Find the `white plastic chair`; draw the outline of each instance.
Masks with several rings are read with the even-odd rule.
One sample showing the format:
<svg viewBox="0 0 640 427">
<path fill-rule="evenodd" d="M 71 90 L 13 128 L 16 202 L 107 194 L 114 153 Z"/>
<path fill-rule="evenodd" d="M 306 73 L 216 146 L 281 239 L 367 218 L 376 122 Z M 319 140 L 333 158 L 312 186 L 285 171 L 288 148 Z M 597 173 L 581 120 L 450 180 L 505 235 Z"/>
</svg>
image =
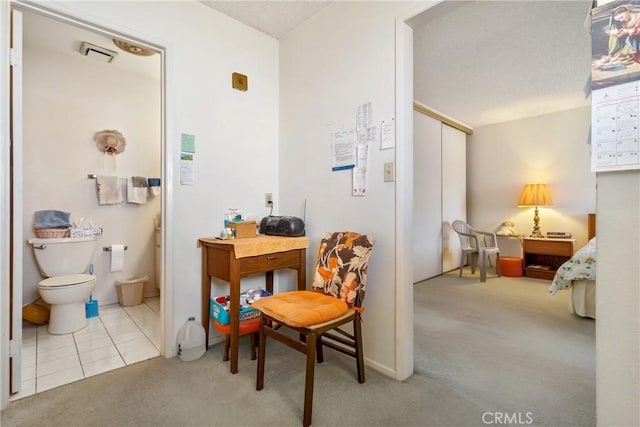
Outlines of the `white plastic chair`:
<svg viewBox="0 0 640 427">
<path fill-rule="evenodd" d="M 491 255 L 496 255 L 496 273 L 500 278 L 500 264 L 499 260 L 500 254 L 495 233 L 477 230 L 470 226 L 466 222 L 459 220 L 455 220 L 451 226 L 460 238 L 461 248 L 460 278 L 462 275 L 462 270 L 468 255 L 472 255 L 471 266 L 473 275 L 475 272 L 475 266 L 478 259 L 480 260 L 480 276 L 481 282 L 486 282 L 487 259 Z M 489 258 L 489 264 L 491 263 Z"/>
<path fill-rule="evenodd" d="M 472 274 L 475 274 L 475 269 L 477 264 L 479 253 L 479 246 L 477 234 L 473 233 L 470 226 L 464 222 L 456 219 L 452 224 L 452 227 L 459 237 L 461 249 L 461 257 L 459 271 L 460 269 L 460 277 L 462 277 L 462 272 L 469 255 L 471 255 L 471 261 L 470 263 Z"/>
</svg>

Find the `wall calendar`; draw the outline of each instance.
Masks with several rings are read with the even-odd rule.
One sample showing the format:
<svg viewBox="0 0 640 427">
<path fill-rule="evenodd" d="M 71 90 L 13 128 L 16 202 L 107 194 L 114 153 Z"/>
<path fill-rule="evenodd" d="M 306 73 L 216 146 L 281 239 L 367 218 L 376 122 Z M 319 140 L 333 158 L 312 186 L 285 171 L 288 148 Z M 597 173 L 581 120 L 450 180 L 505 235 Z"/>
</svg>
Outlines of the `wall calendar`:
<svg viewBox="0 0 640 427">
<path fill-rule="evenodd" d="M 617 0 L 604 3 L 592 10 L 591 32 L 592 36 L 592 68 L 591 73 L 592 105 L 591 143 L 591 172 L 614 171 L 640 169 L 640 124 L 639 120 L 640 106 L 640 0 Z"/>
<path fill-rule="evenodd" d="M 639 121 L 640 105 L 640 82 L 636 81 L 592 91 L 592 113 L 591 170 L 595 172 L 640 169 L 640 125 Z"/>
</svg>

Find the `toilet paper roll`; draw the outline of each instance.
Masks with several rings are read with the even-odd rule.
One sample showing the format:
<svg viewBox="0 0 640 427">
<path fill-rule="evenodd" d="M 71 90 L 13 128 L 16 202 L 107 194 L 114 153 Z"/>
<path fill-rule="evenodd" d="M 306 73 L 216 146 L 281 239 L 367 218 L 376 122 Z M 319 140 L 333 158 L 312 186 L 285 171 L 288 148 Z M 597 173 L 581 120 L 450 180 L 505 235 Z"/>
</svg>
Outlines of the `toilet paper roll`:
<svg viewBox="0 0 640 427">
<path fill-rule="evenodd" d="M 120 244 L 111 244 L 111 272 L 115 272 L 122 271 L 124 266 L 124 245 Z"/>
</svg>

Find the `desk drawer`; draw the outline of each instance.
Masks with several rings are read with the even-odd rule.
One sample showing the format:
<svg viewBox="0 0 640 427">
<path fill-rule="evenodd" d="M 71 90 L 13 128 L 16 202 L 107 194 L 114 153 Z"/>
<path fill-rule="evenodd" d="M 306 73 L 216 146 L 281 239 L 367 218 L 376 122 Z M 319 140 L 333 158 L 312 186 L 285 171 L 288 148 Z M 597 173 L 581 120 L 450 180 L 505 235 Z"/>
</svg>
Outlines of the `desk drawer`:
<svg viewBox="0 0 640 427">
<path fill-rule="evenodd" d="M 269 271 L 282 268 L 296 268 L 300 265 L 301 251 L 297 250 L 292 250 L 294 251 L 281 252 L 244 258 L 240 258 L 240 270 L 242 275 L 260 272 Z"/>
<path fill-rule="evenodd" d="M 556 240 L 555 241 L 529 240 L 525 239 L 523 243 L 523 248 L 525 253 L 529 253 L 551 255 L 557 255 L 569 257 L 573 255 L 573 241 L 569 240 L 565 242 L 563 241 L 560 242 Z"/>
</svg>

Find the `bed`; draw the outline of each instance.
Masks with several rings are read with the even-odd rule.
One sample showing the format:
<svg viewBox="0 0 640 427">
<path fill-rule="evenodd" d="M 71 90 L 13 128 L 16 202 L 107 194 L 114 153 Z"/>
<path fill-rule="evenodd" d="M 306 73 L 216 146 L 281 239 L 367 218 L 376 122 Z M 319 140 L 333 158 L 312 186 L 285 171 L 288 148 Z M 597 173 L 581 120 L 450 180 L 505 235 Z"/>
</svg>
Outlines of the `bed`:
<svg viewBox="0 0 640 427">
<path fill-rule="evenodd" d="M 579 316 L 591 318 L 595 319 L 596 267 L 596 248 L 595 225 L 595 214 L 589 214 L 588 219 L 588 243 L 577 251 L 570 260 L 566 261 L 557 271 L 549 290 L 551 295 L 555 295 L 559 290 L 566 289 L 571 289 L 571 297 L 569 303 L 569 311 Z"/>
</svg>

